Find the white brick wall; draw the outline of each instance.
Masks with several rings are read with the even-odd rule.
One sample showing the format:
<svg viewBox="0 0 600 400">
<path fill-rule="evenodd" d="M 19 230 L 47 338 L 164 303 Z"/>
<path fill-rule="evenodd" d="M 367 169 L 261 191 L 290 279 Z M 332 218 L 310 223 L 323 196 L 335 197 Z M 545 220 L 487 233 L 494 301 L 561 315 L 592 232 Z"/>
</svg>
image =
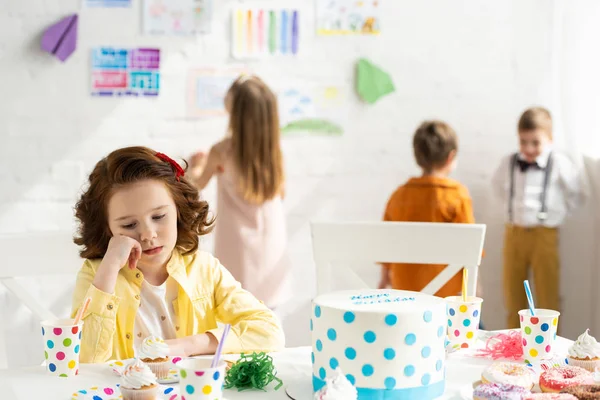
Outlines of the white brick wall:
<svg viewBox="0 0 600 400">
<path fill-rule="evenodd" d="M 310 298 L 313 276 L 308 223 L 313 219 L 379 219 L 390 192 L 417 171 L 411 154 L 411 134 L 421 119 L 433 117 L 447 120 L 460 134 L 459 167 L 454 175 L 472 190 L 477 221 L 488 223 L 487 254 L 482 270 L 485 293 L 484 321 L 492 328 L 502 327 L 500 278 L 501 223 L 498 210 L 488 196 L 488 180 L 501 155 L 516 148 L 514 125 L 520 110 L 533 103 L 549 103 L 551 3 L 545 0 L 486 2 L 471 0 L 386 1 L 382 37 L 331 38 L 314 36 L 312 0 L 280 0 L 305 11 L 302 17 L 302 56 L 296 60 L 280 59 L 248 63 L 249 67 L 275 85 L 290 79 L 324 84 L 341 83 L 348 87 L 346 133 L 342 138 L 290 137 L 284 140 L 288 178 L 287 208 L 292 254 L 297 272 L 297 298 Z M 227 124 L 224 119 L 199 121 L 185 119 L 185 89 L 187 68 L 229 63 L 229 10 L 237 1 L 216 0 L 213 34 L 196 38 L 149 37 L 141 35 L 140 0 L 134 0 L 133 10 L 80 9 L 80 0 L 3 0 L 0 18 L 0 232 L 72 228 L 72 208 L 85 177 L 97 160 L 113 149 L 127 145 L 146 145 L 174 156 L 186 156 L 195 149 L 206 148 L 221 136 Z M 156 46 L 161 47 L 162 87 L 159 99 L 115 99 L 93 98 L 88 94 L 90 48 L 97 45 Z M 365 55 L 392 73 L 398 91 L 372 107 L 362 105 L 351 95 L 355 60 Z M 64 65 L 38 50 L 42 30 L 68 13 L 80 11 L 78 50 Z M 28 331 L 28 341 L 37 346 L 37 322 L 0 291 L 0 308 L 9 305 L 12 340 Z M 578 314 L 564 316 L 573 335 L 588 326 L 590 289 L 569 290 L 573 305 L 585 304 Z M 70 300 L 69 285 L 57 280 L 43 289 L 39 281 L 30 284 L 39 295 L 51 297 L 57 311 L 67 310 Z M 576 240 L 565 244 L 566 258 L 587 275 L 590 261 L 579 256 L 589 245 Z M 32 364 L 39 359 L 41 344 L 27 355 L 10 354 L 12 364 Z M 215 192 L 211 187 L 206 196 L 213 202 Z M 373 282 L 379 272 L 373 269 Z M 255 4 L 274 4 L 257 0 Z"/>
</svg>

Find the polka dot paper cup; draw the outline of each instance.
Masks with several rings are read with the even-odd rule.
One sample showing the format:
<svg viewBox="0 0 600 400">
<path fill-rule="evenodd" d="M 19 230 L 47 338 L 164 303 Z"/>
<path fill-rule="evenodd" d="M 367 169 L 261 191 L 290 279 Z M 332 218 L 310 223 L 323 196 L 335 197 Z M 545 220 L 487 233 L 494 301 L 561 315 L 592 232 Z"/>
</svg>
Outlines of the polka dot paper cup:
<svg viewBox="0 0 600 400">
<path fill-rule="evenodd" d="M 476 343 L 480 320 L 481 312 L 481 307 L 483 299 L 478 297 L 468 296 L 467 301 L 463 301 L 461 296 L 453 296 L 445 298 L 447 305 L 447 315 L 448 319 L 447 326 L 447 333 L 449 342 L 452 347 L 468 348 L 472 348 Z"/>
<path fill-rule="evenodd" d="M 223 395 L 223 389 L 225 374 L 226 363 L 222 360 L 216 369 L 210 367 L 212 359 L 185 359 L 176 364 L 180 374 L 180 395 L 182 399 L 189 400 L 221 400 Z"/>
<path fill-rule="evenodd" d="M 532 317 L 529 308 L 518 312 L 520 320 L 524 358 L 527 363 L 532 364 L 540 360 L 545 360 L 553 358 L 553 350 L 555 341 L 557 334 L 558 319 L 560 314 L 558 311 L 546 309 L 535 309 L 535 317 Z"/>
<path fill-rule="evenodd" d="M 82 320 L 78 325 L 73 325 L 74 319 L 63 319 L 61 320 L 43 321 L 41 322 L 46 364 L 46 369 L 48 374 L 62 377 L 71 377 L 78 374 L 81 337 L 83 322 Z"/>
</svg>

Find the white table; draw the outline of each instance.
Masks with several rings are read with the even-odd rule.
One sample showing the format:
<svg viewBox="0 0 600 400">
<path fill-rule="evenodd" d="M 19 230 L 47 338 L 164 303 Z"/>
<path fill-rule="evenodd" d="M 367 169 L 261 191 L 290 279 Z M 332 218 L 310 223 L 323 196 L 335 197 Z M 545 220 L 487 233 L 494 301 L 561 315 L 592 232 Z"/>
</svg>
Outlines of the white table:
<svg viewBox="0 0 600 400">
<path fill-rule="evenodd" d="M 86 364 L 81 366 L 79 376 L 72 378 L 60 378 L 46 375 L 45 368 L 40 366 L 17 369 L 10 369 L 0 370 L 0 399 L 21 400 L 39 399 L 50 400 L 69 400 L 74 392 L 94 386 L 108 385 L 118 383 L 120 378 L 113 374 L 111 368 L 104 364 Z M 311 347 L 301 347 L 288 349 L 280 353 L 272 354 L 279 376 L 284 382 L 283 387 L 277 391 L 270 390 L 266 392 L 240 392 L 229 390 L 225 393 L 225 400 L 290 400 L 284 389 L 289 385 L 311 382 L 312 372 L 310 357 Z M 446 366 L 446 392 L 441 399 L 446 400 L 462 399 L 460 392 L 462 388 L 480 379 L 482 370 L 493 361 L 472 357 L 460 352 L 449 354 Z M 557 338 L 558 345 L 554 347 L 559 354 L 564 354 L 571 341 L 563 338 Z"/>
</svg>

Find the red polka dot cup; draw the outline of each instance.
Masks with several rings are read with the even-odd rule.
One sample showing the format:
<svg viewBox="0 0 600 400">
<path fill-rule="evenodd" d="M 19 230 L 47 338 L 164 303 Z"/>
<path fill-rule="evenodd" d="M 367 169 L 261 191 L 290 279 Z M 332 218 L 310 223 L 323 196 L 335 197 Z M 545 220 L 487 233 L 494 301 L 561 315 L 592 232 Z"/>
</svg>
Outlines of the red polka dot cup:
<svg viewBox="0 0 600 400">
<path fill-rule="evenodd" d="M 470 296 L 464 302 L 461 296 L 453 296 L 445 298 L 447 305 L 447 332 L 449 343 L 454 347 L 459 347 L 463 349 L 468 348 L 473 348 L 477 340 L 479 326 L 481 315 L 481 307 L 483 299 L 478 297 Z"/>
<path fill-rule="evenodd" d="M 558 311 L 546 309 L 535 309 L 535 316 L 531 316 L 529 308 L 518 312 L 520 320 L 524 358 L 528 363 L 532 364 L 540 360 L 544 360 L 553 358 L 553 350 L 556 338 L 557 332 L 558 321 L 560 313 Z"/>
<path fill-rule="evenodd" d="M 78 325 L 73 325 L 74 319 L 63 319 L 61 320 L 41 321 L 42 335 L 44 346 L 44 352 L 47 374 L 63 377 L 71 377 L 78 374 L 81 337 L 83 321 L 80 321 Z"/>
<path fill-rule="evenodd" d="M 179 368 L 180 382 L 180 395 L 182 399 L 191 400 L 221 400 L 223 397 L 223 389 L 225 374 L 226 363 L 222 361 L 216 368 L 211 368 L 212 359 L 186 359 L 175 364 Z"/>
</svg>

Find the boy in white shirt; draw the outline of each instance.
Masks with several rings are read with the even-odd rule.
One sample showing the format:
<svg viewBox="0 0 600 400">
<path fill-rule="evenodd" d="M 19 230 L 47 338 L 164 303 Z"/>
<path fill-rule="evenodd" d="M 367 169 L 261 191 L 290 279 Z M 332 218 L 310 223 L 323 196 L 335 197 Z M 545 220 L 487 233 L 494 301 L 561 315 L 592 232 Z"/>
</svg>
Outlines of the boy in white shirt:
<svg viewBox="0 0 600 400">
<path fill-rule="evenodd" d="M 540 107 L 527 109 L 522 115 L 518 124 L 519 152 L 504 157 L 493 178 L 493 187 L 497 196 L 502 199 L 506 215 L 506 225 L 504 243 L 504 260 L 503 273 L 505 302 L 508 313 L 507 328 L 518 328 L 520 324 L 518 311 L 527 308 L 527 300 L 522 281 L 528 278 L 529 267 L 533 273 L 536 307 L 556 310 L 560 310 L 559 284 L 560 274 L 558 244 L 558 229 L 570 212 L 581 204 L 583 198 L 577 169 L 568 157 L 558 153 L 552 149 L 552 119 L 548 110 Z"/>
</svg>

